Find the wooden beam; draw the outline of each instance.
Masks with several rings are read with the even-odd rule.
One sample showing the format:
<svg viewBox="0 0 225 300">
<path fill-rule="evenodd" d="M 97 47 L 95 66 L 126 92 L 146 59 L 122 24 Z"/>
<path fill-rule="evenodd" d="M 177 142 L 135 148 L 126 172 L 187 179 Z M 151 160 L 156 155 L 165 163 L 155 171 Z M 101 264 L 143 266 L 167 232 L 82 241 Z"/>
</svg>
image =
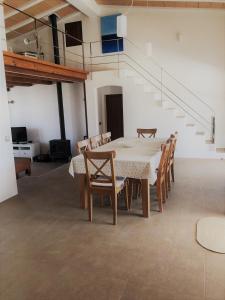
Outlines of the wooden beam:
<svg viewBox="0 0 225 300">
<path fill-rule="evenodd" d="M 75 13 L 78 13 L 79 12 L 76 8 L 71 5 L 70 5 L 66 7 L 61 9 L 56 12 L 57 16 L 62 19 L 62 18 L 66 17 Z"/>
<path fill-rule="evenodd" d="M 8 83 L 19 83 L 36 84 L 40 84 L 51 85 L 53 82 L 52 81 L 42 80 L 35 78 L 25 77 L 17 76 L 19 77 L 7 75 L 6 80 L 8 85 Z"/>
<path fill-rule="evenodd" d="M 4 3 L 9 4 L 23 11 L 43 1 L 44 0 L 17 0 L 18 2 L 16 3 L 9 0 L 5 0 Z M 4 6 L 4 12 L 6 9 L 5 18 L 6 19 L 15 15 L 19 12 L 17 11 L 12 9 L 6 6 Z"/>
<path fill-rule="evenodd" d="M 12 5 L 16 8 L 19 9 L 19 8 L 24 6 L 25 5 L 26 5 L 29 0 L 13 0 L 13 2 L 12 4 L 12 0 L 2 0 L 4 1 L 0 1 L 0 2 L 7 3 L 10 5 Z M 13 11 L 13 9 L 9 7 L 4 5 L 4 14 L 5 16 L 9 15 L 15 11 L 14 9 Z M 32 1 L 33 0 L 30 0 L 30 4 Z"/>
<path fill-rule="evenodd" d="M 34 78 L 38 78 L 42 80 L 50 81 L 65 82 L 69 82 L 84 81 L 87 77 L 87 72 L 82 70 L 63 66 L 48 62 L 39 60 L 38 59 L 30 58 L 20 55 L 11 52 L 5 51 L 3 52 L 6 74 L 7 76 L 10 75 L 20 74 L 23 77 L 31 76 Z"/>
<path fill-rule="evenodd" d="M 225 9 L 225 3 L 221 2 L 203 1 L 205 2 L 199 1 L 158 1 L 134 0 L 133 5 L 134 6 L 145 7 L 145 8 L 149 7 L 162 8 L 184 8 L 209 9 Z M 97 3 L 103 5 L 110 5 L 125 6 L 129 6 L 132 2 L 128 0 L 96 0 Z"/>
<path fill-rule="evenodd" d="M 71 4 L 71 5 L 75 7 L 81 12 L 87 16 L 90 17 L 95 17 L 101 15 L 101 8 L 94 2 L 96 1 L 88 0 L 67 0 L 67 2 Z"/>
<path fill-rule="evenodd" d="M 69 5 L 68 4 L 64 2 L 63 4 L 53 7 L 49 8 L 48 10 L 44 10 L 43 12 L 36 14 L 32 15 L 37 19 L 40 19 L 53 13 L 56 12 L 61 9 Z M 10 32 L 26 25 L 30 23 L 34 22 L 34 19 L 30 17 L 26 16 L 21 13 L 19 14 L 26 17 L 26 19 L 21 22 L 17 23 L 14 25 L 7 28 L 6 29 L 6 33 Z"/>
<path fill-rule="evenodd" d="M 23 86 L 28 87 L 33 85 L 34 84 L 24 83 L 18 83 L 10 82 L 8 83 L 7 81 L 7 87 L 12 88 L 10 87 L 19 86 Z"/>
<path fill-rule="evenodd" d="M 9 67 L 5 66 L 6 77 L 7 76 L 22 77 L 27 79 L 32 78 L 38 80 L 38 79 L 48 81 L 54 82 L 58 82 L 71 83 L 76 81 L 69 79 L 62 76 L 60 78 L 56 75 L 52 74 L 53 75 L 47 75 L 46 73 L 40 72 L 37 74 L 29 70 L 24 70 L 18 69 L 14 67 Z M 81 80 L 76 80 L 79 81 Z"/>
<path fill-rule="evenodd" d="M 16 37 L 28 33 L 26 32 L 31 32 L 35 30 L 35 22 L 33 22 L 19 28 L 19 30 L 12 31 L 6 34 L 7 40 L 12 39 Z M 36 28 L 39 29 L 44 26 L 46 26 L 42 23 L 45 23 L 47 27 L 49 25 L 48 21 L 47 21 L 43 18 L 41 19 L 36 21 Z"/>
<path fill-rule="evenodd" d="M 52 7 L 66 5 L 65 2 L 64 2 L 60 0 L 52 0 L 50 1 L 43 1 L 39 3 L 35 4 L 29 8 L 25 10 L 23 10 L 24 13 L 17 12 L 17 14 L 13 16 L 6 19 L 5 22 L 6 29 L 10 27 L 15 26 L 18 24 L 22 23 L 30 19 L 29 15 L 33 17 L 34 17 L 37 15 L 43 14 L 46 15 L 46 12 L 54 8 Z"/>
</svg>

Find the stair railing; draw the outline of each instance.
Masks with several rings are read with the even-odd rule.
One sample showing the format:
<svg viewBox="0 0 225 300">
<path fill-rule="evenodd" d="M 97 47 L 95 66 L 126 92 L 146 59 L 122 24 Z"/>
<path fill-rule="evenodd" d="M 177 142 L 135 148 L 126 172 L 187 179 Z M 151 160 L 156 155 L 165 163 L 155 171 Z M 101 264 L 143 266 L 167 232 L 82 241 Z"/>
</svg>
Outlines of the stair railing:
<svg viewBox="0 0 225 300">
<path fill-rule="evenodd" d="M 173 75 L 169 72 L 161 65 L 151 56 L 147 56 L 142 49 L 133 42 L 127 38 L 125 38 L 125 40 L 138 50 L 145 58 L 145 59 L 150 61 L 162 71 L 162 73 L 164 73 L 168 75 L 169 77 L 175 81 L 183 88 L 195 97 L 197 101 L 201 102 L 204 106 L 205 105 L 211 112 L 213 116 L 215 113 L 213 109 L 207 102 L 202 99 L 195 93 L 183 83 L 179 80 Z"/>
<path fill-rule="evenodd" d="M 210 120 L 214 119 L 214 125 L 215 123 L 215 113 L 211 106 L 203 100 L 189 88 L 185 86 L 182 82 L 178 80 L 157 62 L 151 57 L 146 56 L 141 49 L 132 42 L 126 38 L 124 39 L 125 45 L 125 50 L 120 52 L 118 46 L 117 53 L 102 54 L 101 49 L 101 41 L 89 42 L 92 52 L 90 56 L 85 58 L 86 64 L 86 68 L 90 70 L 115 69 L 120 70 L 127 66 L 131 69 L 148 83 L 155 88 L 161 93 L 161 98 L 172 102 L 186 114 L 207 130 L 210 134 L 210 140 L 214 140 L 215 133 L 213 129 L 213 122 Z M 128 51 L 127 43 L 133 46 L 136 50 L 140 51 L 141 60 L 134 56 L 134 51 Z M 169 80 L 175 81 L 174 82 L 180 87 L 176 89 L 169 84 Z M 179 95 L 178 90 L 182 93 L 186 93 L 186 96 Z M 149 60 L 155 67 L 155 69 L 149 65 Z M 114 40 L 107 40 L 110 43 Z M 170 79 L 166 80 L 166 76 Z M 118 38 L 117 43 L 118 45 Z"/>
</svg>

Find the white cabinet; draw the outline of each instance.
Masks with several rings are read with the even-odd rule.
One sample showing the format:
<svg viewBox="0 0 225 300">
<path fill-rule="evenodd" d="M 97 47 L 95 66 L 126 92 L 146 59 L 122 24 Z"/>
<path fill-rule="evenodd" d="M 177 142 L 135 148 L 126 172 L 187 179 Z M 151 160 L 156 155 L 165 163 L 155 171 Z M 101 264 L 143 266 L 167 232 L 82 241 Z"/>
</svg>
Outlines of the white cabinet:
<svg viewBox="0 0 225 300">
<path fill-rule="evenodd" d="M 22 157 L 31 158 L 32 161 L 34 159 L 32 158 L 40 154 L 40 144 L 38 143 L 28 143 L 26 144 L 13 144 L 13 151 L 14 157 Z"/>
</svg>

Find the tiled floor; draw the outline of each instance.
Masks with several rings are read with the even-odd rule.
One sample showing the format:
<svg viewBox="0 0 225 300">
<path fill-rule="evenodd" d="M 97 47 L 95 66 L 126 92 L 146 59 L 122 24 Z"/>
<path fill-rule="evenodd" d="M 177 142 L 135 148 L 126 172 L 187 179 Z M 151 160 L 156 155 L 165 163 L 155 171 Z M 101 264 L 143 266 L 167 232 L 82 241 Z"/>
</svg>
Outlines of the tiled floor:
<svg viewBox="0 0 225 300">
<path fill-rule="evenodd" d="M 200 247 L 195 240 L 197 220 L 205 216 L 225 216 L 225 160 L 208 160 L 176 159 L 176 180 L 163 214 L 156 212 L 157 204 L 154 200 L 154 191 L 151 196 L 152 202 L 151 218 L 147 219 L 140 217 L 140 201 L 134 204 L 135 208 L 130 214 L 124 210 L 119 211 L 117 226 L 112 226 L 112 213 L 110 209 L 95 207 L 93 224 L 87 223 L 87 212 L 79 209 L 79 195 L 76 180 L 74 181 L 67 172 L 67 165 L 39 177 L 25 177 L 19 180 L 20 195 L 0 204 L 0 300 L 7 300 L 80 300 L 92 299 L 151 300 L 225 300 L 225 255 L 210 252 Z"/>
</svg>

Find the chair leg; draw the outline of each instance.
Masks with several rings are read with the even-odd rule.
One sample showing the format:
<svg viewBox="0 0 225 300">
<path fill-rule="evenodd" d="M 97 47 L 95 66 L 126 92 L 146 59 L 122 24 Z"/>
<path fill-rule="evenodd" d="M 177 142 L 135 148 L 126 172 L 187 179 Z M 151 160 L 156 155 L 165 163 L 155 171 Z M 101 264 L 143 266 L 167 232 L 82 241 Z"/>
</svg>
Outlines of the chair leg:
<svg viewBox="0 0 225 300">
<path fill-rule="evenodd" d="M 139 198 L 141 195 L 141 182 L 139 182 L 137 188 L 137 192 Z"/>
<path fill-rule="evenodd" d="M 104 195 L 100 195 L 100 207 L 102 208 L 104 205 Z"/>
<path fill-rule="evenodd" d="M 135 189 L 133 187 L 133 192 L 135 190 L 134 197 L 134 199 L 137 199 L 138 197 L 138 184 L 139 183 L 135 182 L 134 181 L 133 186 L 135 186 Z"/>
<path fill-rule="evenodd" d="M 160 211 L 161 212 L 163 212 L 163 208 L 162 197 L 162 189 L 160 185 L 157 185 L 157 198 Z"/>
<path fill-rule="evenodd" d="M 171 189 L 171 181 L 170 172 L 172 171 L 169 170 L 167 179 L 168 187 L 168 191 L 172 190 Z"/>
<path fill-rule="evenodd" d="M 128 211 L 130 209 L 129 206 L 128 191 L 128 182 L 126 182 L 125 185 L 125 196 L 124 194 L 125 198 L 125 206 Z"/>
<path fill-rule="evenodd" d="M 128 208 L 130 211 L 132 203 L 133 191 L 133 183 L 130 181 L 128 181 Z"/>
<path fill-rule="evenodd" d="M 140 181 L 140 198 L 142 194 L 142 185 Z"/>
<path fill-rule="evenodd" d="M 166 191 L 165 184 L 165 180 L 164 180 L 161 186 L 162 188 L 162 200 L 164 204 L 166 201 Z"/>
<path fill-rule="evenodd" d="M 89 221 L 92 222 L 93 218 L 93 198 L 92 194 L 89 193 L 88 198 L 88 209 L 89 217 Z"/>
<path fill-rule="evenodd" d="M 113 225 L 116 225 L 117 223 L 117 196 L 116 192 L 113 196 Z"/>
<path fill-rule="evenodd" d="M 165 188 L 165 199 L 166 197 L 165 201 L 168 197 L 168 178 L 166 173 L 165 178 L 165 184 L 164 182 Z"/>
<path fill-rule="evenodd" d="M 175 182 L 174 171 L 174 162 L 171 166 L 171 170 L 172 182 Z"/>
</svg>

